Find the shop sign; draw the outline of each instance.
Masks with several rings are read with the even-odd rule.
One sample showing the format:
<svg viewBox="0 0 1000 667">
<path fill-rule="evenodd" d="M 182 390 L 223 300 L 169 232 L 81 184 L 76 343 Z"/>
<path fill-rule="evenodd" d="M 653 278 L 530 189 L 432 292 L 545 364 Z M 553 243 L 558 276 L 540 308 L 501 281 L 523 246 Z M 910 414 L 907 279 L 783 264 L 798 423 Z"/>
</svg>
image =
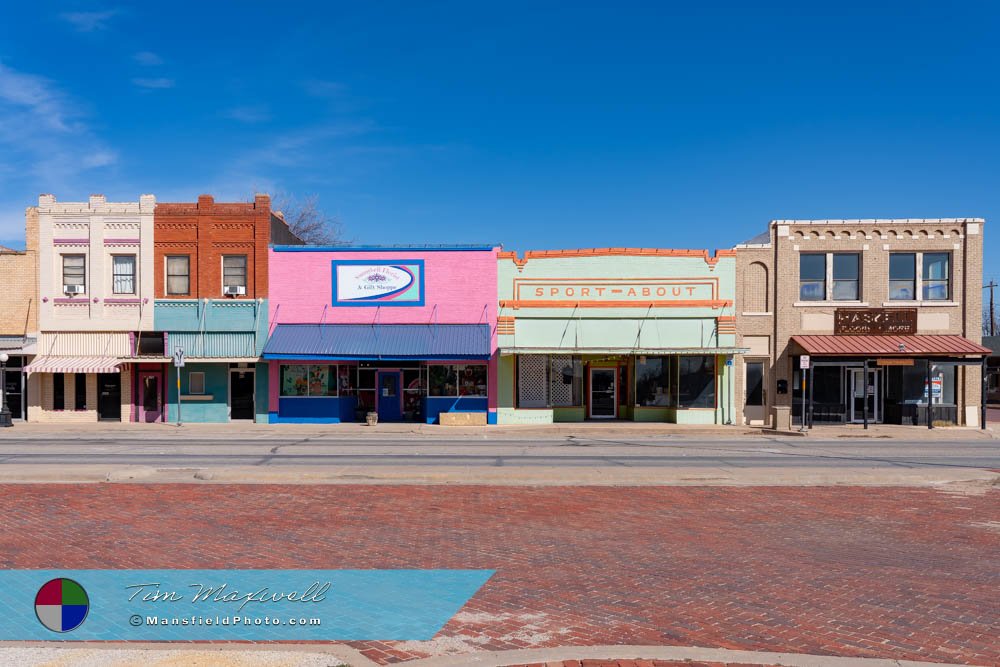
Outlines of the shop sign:
<svg viewBox="0 0 1000 667">
<path fill-rule="evenodd" d="M 332 260 L 332 306 L 424 306 L 424 260 L 393 260 L 385 262 L 362 260 Z"/>
<path fill-rule="evenodd" d="M 917 333 L 917 310 L 908 308 L 837 308 L 835 312 L 834 331 L 835 335 L 910 335 Z"/>
<path fill-rule="evenodd" d="M 915 361 L 911 358 L 904 359 L 898 358 L 880 358 L 876 360 L 877 366 L 913 366 Z"/>
<path fill-rule="evenodd" d="M 718 298 L 718 288 L 716 279 L 584 279 L 514 280 L 514 298 L 519 301 L 575 302 L 627 304 L 632 301 L 639 305 L 654 301 L 706 301 Z"/>
</svg>

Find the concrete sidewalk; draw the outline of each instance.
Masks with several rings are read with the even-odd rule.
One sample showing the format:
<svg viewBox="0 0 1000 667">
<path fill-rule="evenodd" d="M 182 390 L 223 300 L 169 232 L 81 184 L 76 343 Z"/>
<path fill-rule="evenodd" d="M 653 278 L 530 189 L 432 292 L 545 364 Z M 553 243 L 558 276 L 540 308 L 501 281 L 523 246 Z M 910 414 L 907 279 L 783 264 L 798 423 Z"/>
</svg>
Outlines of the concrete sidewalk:
<svg viewBox="0 0 1000 667">
<path fill-rule="evenodd" d="M 691 425 L 625 422 L 590 422 L 537 425 L 445 426 L 411 423 L 384 423 L 373 426 L 356 423 L 328 424 L 259 424 L 248 422 L 236 422 L 220 424 L 150 424 L 99 422 L 88 424 L 58 424 L 17 422 L 11 429 L 0 429 L 0 439 L 15 438 L 71 440 L 76 439 L 131 439 L 147 437 L 158 439 L 178 439 L 264 440 L 274 438 L 348 439 L 383 438 L 393 435 L 440 440 L 477 438 L 502 440 L 511 438 L 562 439 L 569 437 L 588 439 L 663 437 L 729 439 L 783 436 L 800 437 L 798 432 L 767 432 L 759 428 L 725 425 Z M 992 425 L 987 429 L 960 427 L 942 427 L 930 429 L 920 427 L 878 424 L 865 429 L 861 425 L 814 426 L 805 436 L 814 439 L 875 438 L 918 440 L 965 440 L 1000 439 L 1000 425 Z"/>
</svg>

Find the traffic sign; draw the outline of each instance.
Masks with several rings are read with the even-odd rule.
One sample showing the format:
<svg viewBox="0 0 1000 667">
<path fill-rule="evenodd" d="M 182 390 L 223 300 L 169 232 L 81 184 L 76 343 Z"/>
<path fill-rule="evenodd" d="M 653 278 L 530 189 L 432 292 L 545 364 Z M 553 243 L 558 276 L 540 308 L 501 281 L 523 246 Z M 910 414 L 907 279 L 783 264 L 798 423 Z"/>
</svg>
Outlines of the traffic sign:
<svg viewBox="0 0 1000 667">
<path fill-rule="evenodd" d="M 178 347 L 174 349 L 173 358 L 174 366 L 178 368 L 184 367 L 185 363 L 184 352 L 183 348 Z"/>
<path fill-rule="evenodd" d="M 800 369 L 805 370 L 810 368 L 810 355 L 800 355 Z"/>
</svg>

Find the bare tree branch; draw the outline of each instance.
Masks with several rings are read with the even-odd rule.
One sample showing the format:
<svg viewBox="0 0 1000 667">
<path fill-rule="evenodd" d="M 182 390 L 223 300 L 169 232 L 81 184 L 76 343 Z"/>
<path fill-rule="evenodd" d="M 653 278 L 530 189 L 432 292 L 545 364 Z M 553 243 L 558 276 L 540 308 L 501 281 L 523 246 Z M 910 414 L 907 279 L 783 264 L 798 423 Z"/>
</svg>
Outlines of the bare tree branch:
<svg viewBox="0 0 1000 667">
<path fill-rule="evenodd" d="M 277 192 L 271 199 L 271 210 L 283 218 L 291 232 L 308 244 L 332 245 L 350 243 L 344 233 L 343 225 L 337 217 L 327 214 L 320 208 L 318 195 L 310 194 L 300 198 L 284 192 Z M 253 202 L 253 193 L 248 199 Z"/>
</svg>

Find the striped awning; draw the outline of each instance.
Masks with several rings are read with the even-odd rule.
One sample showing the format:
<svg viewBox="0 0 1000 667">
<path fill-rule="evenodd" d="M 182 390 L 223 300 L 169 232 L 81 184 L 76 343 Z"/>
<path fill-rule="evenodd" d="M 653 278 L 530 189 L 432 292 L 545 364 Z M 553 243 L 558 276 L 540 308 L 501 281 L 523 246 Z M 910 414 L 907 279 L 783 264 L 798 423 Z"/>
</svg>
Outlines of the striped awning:
<svg viewBox="0 0 1000 667">
<path fill-rule="evenodd" d="M 113 373 L 118 372 L 122 361 L 114 357 L 94 356 L 47 356 L 36 358 L 23 369 L 27 373 Z"/>
</svg>

